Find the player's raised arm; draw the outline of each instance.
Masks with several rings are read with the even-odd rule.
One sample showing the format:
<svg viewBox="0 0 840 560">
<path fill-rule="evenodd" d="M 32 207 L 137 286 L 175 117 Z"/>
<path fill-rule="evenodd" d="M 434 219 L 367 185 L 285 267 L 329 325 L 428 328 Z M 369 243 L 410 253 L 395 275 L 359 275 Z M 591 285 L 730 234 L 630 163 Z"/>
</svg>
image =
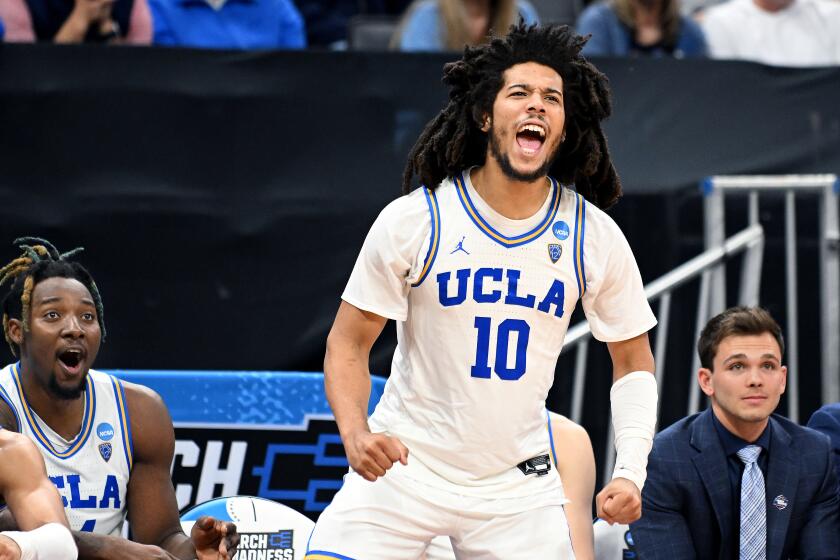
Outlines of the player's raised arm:
<svg viewBox="0 0 840 560">
<path fill-rule="evenodd" d="M 657 401 L 657 389 L 653 372 L 655 367 L 647 333 L 627 340 L 607 343 L 613 363 L 613 386 L 610 393 L 617 457 L 613 478 L 596 497 L 598 516 L 610 523 L 629 523 L 637 520 L 641 515 L 641 491 L 646 475 L 647 456 L 650 451 L 656 423 Z"/>
<path fill-rule="evenodd" d="M 77 554 L 60 499 L 55 487 L 48 479 L 43 460 L 34 445 L 24 436 L 3 430 L 0 434 L 0 489 L 9 511 L 15 515 L 18 526 L 22 531 L 3 532 L 0 536 L 0 559 L 37 558 L 48 558 L 52 560 L 76 560 Z"/>
<path fill-rule="evenodd" d="M 0 398 L 0 428 L 8 432 L 19 432 L 19 428 L 17 420 L 8 404 Z M 0 531 L 19 530 L 18 525 L 12 514 L 8 507 L 0 510 Z"/>
<path fill-rule="evenodd" d="M 367 423 L 367 411 L 371 388 L 369 361 L 370 350 L 383 329 L 387 318 L 362 310 L 342 300 L 327 341 L 327 349 L 324 363 L 326 394 L 335 416 L 351 467 L 366 479 L 372 481 L 381 476 L 397 461 L 407 463 L 408 450 L 398 439 L 382 434 L 372 434 Z"/>
<path fill-rule="evenodd" d="M 48 480 L 43 460 L 32 442 L 25 437 L 5 431 L 0 431 L 0 488 L 7 506 L 13 512 L 19 529 L 27 531 L 48 523 L 58 523 L 68 528 L 68 525 L 61 502 L 55 486 Z"/>
</svg>

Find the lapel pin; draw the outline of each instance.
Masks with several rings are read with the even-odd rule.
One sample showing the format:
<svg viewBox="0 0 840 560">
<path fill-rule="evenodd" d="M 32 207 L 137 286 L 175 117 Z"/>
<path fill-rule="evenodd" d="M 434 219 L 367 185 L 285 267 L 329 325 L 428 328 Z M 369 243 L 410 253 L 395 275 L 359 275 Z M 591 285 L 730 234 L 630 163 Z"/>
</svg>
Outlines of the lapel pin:
<svg viewBox="0 0 840 560">
<path fill-rule="evenodd" d="M 789 502 L 787 498 L 783 495 L 779 495 L 773 499 L 772 505 L 776 508 L 781 511 L 787 507 Z"/>
</svg>

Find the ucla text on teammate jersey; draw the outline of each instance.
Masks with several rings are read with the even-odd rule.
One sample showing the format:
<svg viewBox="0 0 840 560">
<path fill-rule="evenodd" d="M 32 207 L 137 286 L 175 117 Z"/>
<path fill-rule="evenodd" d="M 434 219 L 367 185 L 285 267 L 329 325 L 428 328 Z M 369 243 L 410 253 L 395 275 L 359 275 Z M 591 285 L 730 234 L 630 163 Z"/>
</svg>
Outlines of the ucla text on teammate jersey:
<svg viewBox="0 0 840 560">
<path fill-rule="evenodd" d="M 133 449 L 128 411 L 125 402 L 125 392 L 122 383 L 116 377 L 91 369 L 87 377 L 81 430 L 71 441 L 65 440 L 38 416 L 27 400 L 20 377 L 19 362 L 0 370 L 0 398 L 7 403 L 15 415 L 21 433 L 33 440 L 44 458 L 48 477 L 57 489 L 72 530 L 114 535 L 121 533 L 126 511 L 125 495 L 133 461 Z"/>
<path fill-rule="evenodd" d="M 94 495 L 82 496 L 80 488 L 81 478 L 78 474 L 48 476 L 58 490 L 61 497 L 62 504 L 64 508 L 89 510 L 94 509 L 112 509 L 119 512 L 122 508 L 122 502 L 119 484 L 115 475 L 107 475 L 103 484 L 101 496 Z M 95 527 L 95 519 L 87 519 L 78 530 L 92 532 Z"/>
</svg>

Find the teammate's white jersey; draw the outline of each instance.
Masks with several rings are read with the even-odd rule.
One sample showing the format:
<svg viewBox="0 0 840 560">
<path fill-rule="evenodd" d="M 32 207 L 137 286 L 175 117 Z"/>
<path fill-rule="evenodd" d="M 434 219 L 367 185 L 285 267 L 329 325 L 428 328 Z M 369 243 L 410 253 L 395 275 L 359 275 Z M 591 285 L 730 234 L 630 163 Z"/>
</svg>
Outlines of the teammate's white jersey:
<svg viewBox="0 0 840 560">
<path fill-rule="evenodd" d="M 129 420 L 122 383 L 110 375 L 93 370 L 89 371 L 84 399 L 85 403 L 81 432 L 71 441 L 67 441 L 50 428 L 27 403 L 20 378 L 19 363 L 8 365 L 0 374 L 0 396 L 14 411 L 20 432 L 35 442 L 45 460 L 48 476 L 58 489 L 71 529 L 114 535 L 121 533 L 126 511 L 126 489 L 132 465 L 132 447 Z"/>
<path fill-rule="evenodd" d="M 386 389 L 370 421 L 371 429 L 396 435 L 410 450 L 406 474 L 433 486 L 466 495 L 497 498 L 556 495 L 560 487 L 555 468 L 543 477 L 517 464 L 550 453 L 544 406 L 573 309 L 580 298 L 594 335 L 602 341 L 626 340 L 650 330 L 655 324 L 632 252 L 617 225 L 605 214 L 569 189 L 550 181 L 544 207 L 528 220 L 511 220 L 495 212 L 473 189 L 468 172 L 442 182 L 437 190 L 420 189 L 389 204 L 373 224 L 342 298 L 352 305 L 397 321 L 398 344 Z"/>
</svg>

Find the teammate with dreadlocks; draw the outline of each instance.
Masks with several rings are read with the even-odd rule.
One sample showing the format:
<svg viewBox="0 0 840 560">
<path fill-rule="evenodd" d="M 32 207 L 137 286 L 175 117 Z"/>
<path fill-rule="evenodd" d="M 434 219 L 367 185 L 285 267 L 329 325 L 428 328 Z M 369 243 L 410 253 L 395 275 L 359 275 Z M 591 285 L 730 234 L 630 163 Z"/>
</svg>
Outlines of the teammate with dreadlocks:
<svg viewBox="0 0 840 560">
<path fill-rule="evenodd" d="M 10 280 L 13 285 L 3 301 L 3 323 L 6 340 L 19 360 L 0 371 L 0 425 L 10 431 L 18 431 L 33 440 L 46 461 L 47 472 L 60 494 L 81 559 L 230 559 L 238 541 L 235 526 L 208 517 L 198 520 L 189 538 L 181 531 L 176 500 L 169 471 L 174 451 L 174 431 L 165 406 L 157 393 L 91 369 L 105 335 L 104 312 L 99 290 L 88 271 L 81 264 L 68 260 L 81 249 L 62 254 L 43 238 L 21 238 L 14 242 L 24 253 L 0 270 L 0 285 Z M 119 537 L 127 515 L 136 543 Z"/>
<path fill-rule="evenodd" d="M 313 531 L 307 559 L 417 559 L 435 535 L 450 536 L 457 558 L 571 558 L 562 485 L 550 459 L 545 402 L 572 312 L 580 298 L 593 334 L 608 345 L 613 364 L 612 411 L 618 457 L 612 479 L 597 496 L 598 516 L 610 522 L 629 523 L 640 516 L 640 495 L 655 424 L 657 393 L 647 332 L 655 323 L 631 249 L 615 223 L 601 210 L 616 201 L 621 189 L 599 123 L 611 113 L 607 79 L 579 55 L 585 41 L 566 27 L 529 27 L 519 24 L 505 37 L 465 50 L 462 60 L 445 66 L 444 82 L 451 88 L 447 106 L 425 129 L 409 157 L 403 187 L 409 192 L 415 174 L 424 185 L 388 205 L 372 226 L 347 286 L 327 343 L 325 362 L 326 390 L 353 470 Z M 366 414 L 370 388 L 368 354 L 388 318 L 397 320 L 398 342 L 386 390 L 369 421 Z"/>
</svg>

